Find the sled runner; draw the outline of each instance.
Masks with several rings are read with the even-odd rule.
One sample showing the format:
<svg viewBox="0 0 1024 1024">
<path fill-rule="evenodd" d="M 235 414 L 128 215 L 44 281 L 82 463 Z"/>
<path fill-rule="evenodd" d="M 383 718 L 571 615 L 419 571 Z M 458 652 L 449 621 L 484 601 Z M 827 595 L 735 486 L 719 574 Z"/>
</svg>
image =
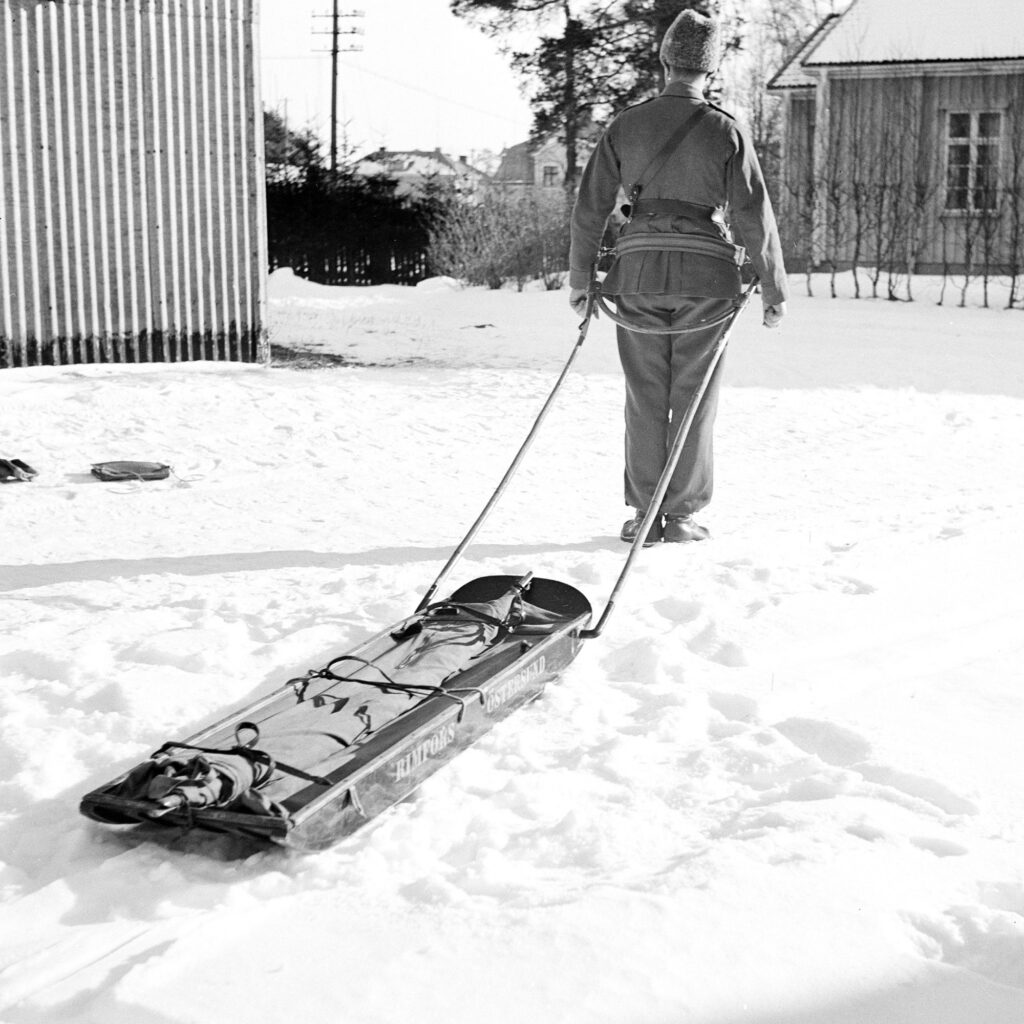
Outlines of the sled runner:
<svg viewBox="0 0 1024 1024">
<path fill-rule="evenodd" d="M 597 301 L 596 282 L 590 291 L 577 342 L 533 426 L 501 482 L 412 615 L 324 665 L 287 681 L 283 686 L 186 739 L 167 741 L 146 760 L 82 798 L 81 813 L 107 825 L 157 824 L 249 836 L 305 851 L 326 849 L 416 789 L 422 781 L 517 708 L 536 698 L 573 660 L 584 640 L 600 635 L 661 502 L 703 394 L 726 345 L 727 329 L 711 354 L 701 385 L 680 425 L 653 502 L 595 627 L 590 626 L 592 607 L 580 592 L 568 584 L 532 576 L 486 576 L 462 585 L 446 599 L 434 600 L 437 592 L 502 495 L 534 439 L 582 345 Z M 750 290 L 730 314 L 735 320 Z"/>
</svg>

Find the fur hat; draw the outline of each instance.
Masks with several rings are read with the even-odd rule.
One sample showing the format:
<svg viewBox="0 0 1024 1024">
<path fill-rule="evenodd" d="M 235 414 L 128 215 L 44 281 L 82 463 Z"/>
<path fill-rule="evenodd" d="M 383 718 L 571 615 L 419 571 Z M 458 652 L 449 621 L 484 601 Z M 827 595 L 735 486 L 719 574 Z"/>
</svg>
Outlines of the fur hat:
<svg viewBox="0 0 1024 1024">
<path fill-rule="evenodd" d="M 680 13 L 671 25 L 663 38 L 660 49 L 660 58 L 663 63 L 671 67 L 710 72 L 716 70 L 721 60 L 721 36 L 718 24 L 710 18 L 688 9 Z"/>
</svg>

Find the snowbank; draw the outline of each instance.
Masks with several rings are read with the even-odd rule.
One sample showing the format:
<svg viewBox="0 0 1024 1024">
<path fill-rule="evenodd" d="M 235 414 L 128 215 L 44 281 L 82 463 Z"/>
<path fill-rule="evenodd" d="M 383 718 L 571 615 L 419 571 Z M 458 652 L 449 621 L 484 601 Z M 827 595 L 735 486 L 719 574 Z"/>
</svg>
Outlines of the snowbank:
<svg viewBox="0 0 1024 1024">
<path fill-rule="evenodd" d="M 576 337 L 565 293 L 484 292 L 449 287 L 329 289 L 277 272 L 271 283 L 272 341 L 281 346 L 343 356 L 350 366 L 306 371 L 219 364 L 9 370 L 0 375 L 0 455 L 22 457 L 41 470 L 35 483 L 0 486 L 0 899 L 0 1019 L 6 1022 L 231 1024 L 242 1021 L 465 1022 L 780 1024 L 1012 1024 L 1024 1019 L 1024 793 L 1019 770 L 1024 554 L 1019 539 L 1024 437 L 1021 312 L 796 297 L 783 330 L 769 334 L 749 312 L 733 335 L 718 435 L 718 494 L 707 514 L 712 542 L 645 551 L 603 638 L 590 642 L 556 686 L 430 780 L 417 796 L 330 852 L 305 858 L 219 840 L 108 831 L 77 816 L 78 796 L 169 738 L 177 738 L 408 613 L 484 502 L 522 439 Z M 600 608 L 621 567 L 621 388 L 610 325 L 599 320 L 523 473 L 460 567 L 459 577 L 528 570 L 575 584 Z M 103 485 L 87 473 L 95 460 L 162 459 L 175 475 L 157 484 Z"/>
</svg>

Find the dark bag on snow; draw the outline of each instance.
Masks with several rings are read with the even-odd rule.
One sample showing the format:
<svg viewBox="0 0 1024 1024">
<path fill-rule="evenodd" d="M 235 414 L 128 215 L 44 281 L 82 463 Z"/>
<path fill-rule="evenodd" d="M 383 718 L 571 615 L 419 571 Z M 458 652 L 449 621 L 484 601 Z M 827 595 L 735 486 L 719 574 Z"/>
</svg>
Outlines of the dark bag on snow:
<svg viewBox="0 0 1024 1024">
<path fill-rule="evenodd" d="M 162 463 L 138 461 L 109 461 L 91 465 L 91 474 L 103 481 L 158 480 L 168 478 L 170 471 L 170 466 Z"/>
</svg>

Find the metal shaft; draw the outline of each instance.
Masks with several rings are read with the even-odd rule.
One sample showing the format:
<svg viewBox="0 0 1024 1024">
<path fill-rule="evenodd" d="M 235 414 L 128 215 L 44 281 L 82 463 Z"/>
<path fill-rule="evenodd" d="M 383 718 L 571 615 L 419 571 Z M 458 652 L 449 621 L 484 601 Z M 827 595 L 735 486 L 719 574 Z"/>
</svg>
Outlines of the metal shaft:
<svg viewBox="0 0 1024 1024">
<path fill-rule="evenodd" d="M 727 320 L 727 326 L 713 348 L 701 382 L 691 399 L 678 429 L 666 463 L 624 566 L 612 590 L 605 607 L 594 628 L 580 632 L 583 639 L 595 638 L 600 635 L 614 607 L 616 599 L 628 576 L 654 521 L 660 514 L 660 506 L 679 460 L 698 409 L 727 345 L 730 330 L 741 310 L 745 307 L 753 288 L 752 283 Z"/>
<path fill-rule="evenodd" d="M 534 440 L 569 372 L 585 340 L 595 307 L 596 295 L 593 285 L 588 293 L 584 317 L 579 329 L 578 337 L 558 378 L 526 438 L 493 494 L 418 605 L 416 610 L 420 611 L 429 605 L 440 586 L 450 573 L 478 532 L 503 494 Z"/>
</svg>

